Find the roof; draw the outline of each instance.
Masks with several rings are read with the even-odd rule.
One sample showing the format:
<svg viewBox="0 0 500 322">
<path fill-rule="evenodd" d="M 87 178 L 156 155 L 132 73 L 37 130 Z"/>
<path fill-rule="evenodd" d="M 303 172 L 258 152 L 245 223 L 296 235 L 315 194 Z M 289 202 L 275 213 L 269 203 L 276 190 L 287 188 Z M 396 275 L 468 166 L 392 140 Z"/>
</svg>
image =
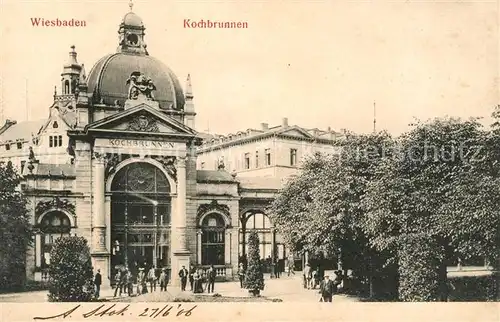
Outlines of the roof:
<svg viewBox="0 0 500 322">
<path fill-rule="evenodd" d="M 32 135 L 36 135 L 42 127 L 47 121 L 46 119 L 42 119 L 44 120 L 28 121 L 22 122 L 14 124 L 7 128 L 4 132 L 0 134 L 0 144 L 4 143 L 8 141 L 13 141 L 20 140 L 27 141 L 31 139 Z"/>
<path fill-rule="evenodd" d="M 202 183 L 224 183 L 222 182 L 229 183 L 236 183 L 236 181 L 232 175 L 228 172 L 223 170 L 197 170 L 197 182 Z"/>
<path fill-rule="evenodd" d="M 176 75 L 165 65 L 160 61 L 150 56 L 122 52 L 113 54 L 102 57 L 93 67 L 88 76 L 88 89 L 89 93 L 93 93 L 95 100 L 100 101 L 107 105 L 114 105 L 117 100 L 119 105 L 123 106 L 128 97 L 129 86 L 127 85 L 127 81 L 133 72 L 137 71 L 142 73 L 147 77 L 151 78 L 156 88 L 154 92 L 155 101 L 158 101 L 160 108 L 168 109 L 172 106 L 173 109 L 180 110 L 184 108 L 185 100 L 182 88 Z"/>
<path fill-rule="evenodd" d="M 24 167 L 24 175 L 48 176 L 63 177 L 61 176 L 68 177 L 76 177 L 76 172 L 73 164 L 59 164 L 37 163 L 33 163 L 34 167 L 32 172 L 29 171 L 28 167 Z"/>
</svg>

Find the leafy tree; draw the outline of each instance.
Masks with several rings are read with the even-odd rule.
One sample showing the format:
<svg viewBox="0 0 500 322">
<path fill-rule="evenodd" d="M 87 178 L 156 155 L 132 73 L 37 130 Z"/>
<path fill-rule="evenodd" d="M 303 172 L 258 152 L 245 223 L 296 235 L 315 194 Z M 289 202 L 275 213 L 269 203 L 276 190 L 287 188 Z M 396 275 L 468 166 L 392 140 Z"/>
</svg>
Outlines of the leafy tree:
<svg viewBox="0 0 500 322">
<path fill-rule="evenodd" d="M 249 248 L 248 253 L 248 265 L 245 276 L 244 284 L 245 288 L 255 296 L 260 294 L 260 290 L 264 290 L 263 266 L 261 260 L 259 248 L 259 239 L 257 234 L 254 230 L 249 234 L 248 245 Z"/>
<path fill-rule="evenodd" d="M 394 252 L 400 260 L 400 299 L 405 300 L 447 300 L 446 268 L 448 258 L 465 258 L 475 255 L 490 257 L 495 257 L 499 250 L 498 236 L 499 212 L 496 202 L 500 196 L 498 177 L 492 175 L 495 166 L 487 160 L 491 159 L 489 149 L 485 148 L 489 135 L 475 119 L 464 121 L 459 119 L 445 118 L 416 124 L 412 130 L 399 137 L 399 152 L 394 158 L 386 158 L 379 166 L 378 175 L 367 184 L 367 192 L 363 199 L 363 207 L 367 213 L 362 222 L 363 229 L 370 239 L 371 244 L 380 250 L 388 250 Z M 428 271 L 427 277 L 423 280 L 424 271 Z M 425 286 L 421 281 L 426 280 Z"/>
<path fill-rule="evenodd" d="M 32 245 L 32 229 L 29 218 L 29 213 L 27 207 L 28 201 L 24 195 L 17 189 L 19 187 L 20 177 L 11 162 L 5 163 L 0 161 L 0 289 L 10 289 L 22 287 L 24 285 L 26 277 L 26 251 L 28 247 Z"/>
<path fill-rule="evenodd" d="M 74 236 L 69 237 L 63 237 L 56 240 L 51 251 L 51 260 L 49 268 L 49 300 L 52 302 L 85 302 L 93 299 L 93 274 L 89 247 L 85 238 Z"/>
<path fill-rule="evenodd" d="M 394 141 L 388 133 L 383 132 L 375 134 L 363 135 L 347 134 L 345 138 L 338 142 L 341 153 L 330 155 L 317 153 L 305 161 L 301 173 L 290 180 L 277 196 L 270 209 L 270 218 L 278 230 L 287 242 L 311 254 L 321 253 L 338 256 L 338 250 L 341 249 L 341 260 L 345 267 L 354 268 L 358 276 L 366 276 L 370 274 L 370 264 L 376 262 L 372 259 L 380 255 L 371 249 L 367 239 L 359 224 L 365 212 L 361 207 L 361 201 L 367 184 L 375 175 L 382 158 L 393 154 Z"/>
</svg>

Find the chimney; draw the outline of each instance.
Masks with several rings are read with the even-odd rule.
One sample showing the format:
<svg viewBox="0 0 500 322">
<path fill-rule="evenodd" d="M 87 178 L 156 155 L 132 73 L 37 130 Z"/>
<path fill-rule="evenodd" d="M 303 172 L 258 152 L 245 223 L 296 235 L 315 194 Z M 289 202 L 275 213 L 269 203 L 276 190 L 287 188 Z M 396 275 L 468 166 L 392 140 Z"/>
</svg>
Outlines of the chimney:
<svg viewBox="0 0 500 322">
<path fill-rule="evenodd" d="M 288 126 L 288 117 L 287 119 L 286 117 L 282 119 L 282 126 L 283 128 L 287 128 Z"/>
<path fill-rule="evenodd" d="M 267 131 L 269 129 L 268 124 L 269 123 L 261 123 L 261 128 L 263 131 Z"/>
<path fill-rule="evenodd" d="M 331 128 L 332 127 L 328 126 L 327 131 L 330 132 L 331 132 Z"/>
</svg>

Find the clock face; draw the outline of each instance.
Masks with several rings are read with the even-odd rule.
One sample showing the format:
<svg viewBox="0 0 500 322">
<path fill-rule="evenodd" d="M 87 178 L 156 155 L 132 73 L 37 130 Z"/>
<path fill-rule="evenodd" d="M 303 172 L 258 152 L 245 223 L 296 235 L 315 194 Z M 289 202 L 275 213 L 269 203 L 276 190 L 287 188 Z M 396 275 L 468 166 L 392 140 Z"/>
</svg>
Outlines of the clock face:
<svg viewBox="0 0 500 322">
<path fill-rule="evenodd" d="M 130 34 L 127 36 L 127 40 L 130 45 L 134 45 L 134 46 L 138 44 L 138 36 L 135 34 Z"/>
</svg>

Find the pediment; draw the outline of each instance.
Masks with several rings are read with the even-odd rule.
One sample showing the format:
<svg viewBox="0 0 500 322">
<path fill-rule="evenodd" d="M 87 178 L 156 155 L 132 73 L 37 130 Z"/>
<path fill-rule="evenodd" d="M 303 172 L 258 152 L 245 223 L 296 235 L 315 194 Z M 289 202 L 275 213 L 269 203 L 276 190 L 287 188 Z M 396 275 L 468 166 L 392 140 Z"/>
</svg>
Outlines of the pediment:
<svg viewBox="0 0 500 322">
<path fill-rule="evenodd" d="M 192 129 L 163 113 L 147 105 L 141 105 L 107 117 L 103 119 L 88 125 L 87 131 L 92 132 L 130 133 L 153 134 L 171 134 L 194 135 L 197 133 Z"/>
<path fill-rule="evenodd" d="M 285 129 L 279 132 L 281 133 L 278 134 L 284 135 L 297 137 L 302 138 L 312 138 L 312 136 L 306 131 L 300 128 L 294 127 L 290 127 L 292 128 Z"/>
</svg>

